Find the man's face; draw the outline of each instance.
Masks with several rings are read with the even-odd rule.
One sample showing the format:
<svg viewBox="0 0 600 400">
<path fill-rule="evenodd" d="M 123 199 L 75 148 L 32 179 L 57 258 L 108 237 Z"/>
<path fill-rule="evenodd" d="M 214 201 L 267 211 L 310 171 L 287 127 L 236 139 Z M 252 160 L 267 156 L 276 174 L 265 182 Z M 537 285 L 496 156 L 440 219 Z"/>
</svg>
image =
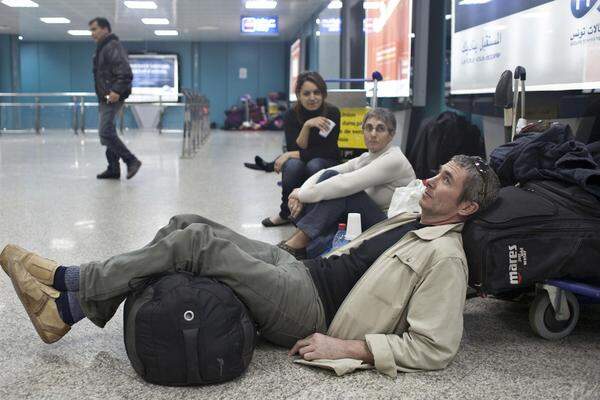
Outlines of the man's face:
<svg viewBox="0 0 600 400">
<path fill-rule="evenodd" d="M 107 28 L 102 28 L 98 25 L 96 21 L 93 22 L 93 23 L 89 25 L 90 30 L 92 34 L 92 37 L 96 43 L 98 43 L 102 41 L 109 33 L 109 32 Z"/>
<path fill-rule="evenodd" d="M 472 202 L 459 201 L 468 175 L 466 171 L 462 167 L 451 161 L 441 167 L 439 173 L 435 176 L 425 181 L 426 190 L 420 202 L 422 210 L 422 218 L 429 221 L 442 222 L 465 219 L 469 215 L 476 211 L 478 207 L 473 210 L 470 208 L 477 205 Z"/>
</svg>

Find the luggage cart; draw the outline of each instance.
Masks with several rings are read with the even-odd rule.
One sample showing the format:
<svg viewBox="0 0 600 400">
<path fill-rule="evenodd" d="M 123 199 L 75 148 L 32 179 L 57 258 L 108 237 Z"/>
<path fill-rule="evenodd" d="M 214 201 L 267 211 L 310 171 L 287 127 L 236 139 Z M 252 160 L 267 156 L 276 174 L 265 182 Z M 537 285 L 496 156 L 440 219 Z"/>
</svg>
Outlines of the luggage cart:
<svg viewBox="0 0 600 400">
<path fill-rule="evenodd" d="M 580 303 L 589 304 L 600 304 L 600 286 L 596 286 L 583 283 L 566 280 L 547 280 L 547 282 L 536 284 L 536 296 L 530 306 L 529 311 L 529 320 L 532 330 L 541 337 L 548 340 L 557 340 L 565 337 L 569 335 L 575 327 L 579 319 Z"/>
</svg>

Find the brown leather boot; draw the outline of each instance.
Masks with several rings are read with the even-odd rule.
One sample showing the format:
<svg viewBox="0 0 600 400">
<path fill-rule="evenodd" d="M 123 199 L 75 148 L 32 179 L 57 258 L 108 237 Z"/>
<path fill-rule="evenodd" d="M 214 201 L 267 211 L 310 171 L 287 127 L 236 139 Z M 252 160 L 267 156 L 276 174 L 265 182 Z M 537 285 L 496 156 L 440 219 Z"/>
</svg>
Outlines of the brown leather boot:
<svg viewBox="0 0 600 400">
<path fill-rule="evenodd" d="M 55 272 L 59 265 L 54 261 L 42 257 L 13 244 L 8 244 L 0 254 L 0 264 L 6 273 L 10 276 L 10 275 L 7 269 L 11 261 L 17 262 L 22 266 L 34 277 L 43 284 L 48 286 L 52 286 Z"/>
<path fill-rule="evenodd" d="M 65 323 L 60 317 L 55 300 L 59 297 L 60 292 L 48 286 L 42 284 L 27 271 L 25 267 L 15 260 L 9 260 L 7 267 L 8 272 L 15 290 L 25 309 L 38 334 L 44 342 L 49 344 L 57 341 L 61 338 L 70 330 L 70 326 Z"/>
</svg>

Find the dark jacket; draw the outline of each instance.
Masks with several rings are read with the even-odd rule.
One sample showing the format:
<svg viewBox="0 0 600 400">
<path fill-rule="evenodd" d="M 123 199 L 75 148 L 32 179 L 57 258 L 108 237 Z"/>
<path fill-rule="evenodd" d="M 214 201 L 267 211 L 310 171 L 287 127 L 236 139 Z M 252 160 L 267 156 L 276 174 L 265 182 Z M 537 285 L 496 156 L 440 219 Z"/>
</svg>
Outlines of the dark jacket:
<svg viewBox="0 0 600 400">
<path fill-rule="evenodd" d="M 315 158 L 321 158 L 339 161 L 340 156 L 339 149 L 337 144 L 340 131 L 340 112 L 338 108 L 328 103 L 324 103 L 324 107 L 317 111 L 310 112 L 302 108 L 299 114 L 292 108 L 284 115 L 284 129 L 286 141 L 287 151 L 294 151 L 299 150 L 301 160 L 307 162 Z M 304 124 L 307 120 L 318 116 L 322 116 L 331 120 L 336 124 L 328 136 L 324 138 L 320 135 L 318 128 L 311 128 L 308 141 L 308 145 L 306 149 L 300 149 L 297 144 L 296 141 Z"/>
<path fill-rule="evenodd" d="M 106 102 L 105 96 L 112 91 L 119 94 L 121 101 L 125 100 L 131 93 L 133 75 L 128 60 L 127 52 L 120 42 L 117 36 L 113 34 L 109 34 L 103 41 L 98 44 L 93 60 L 93 69 L 95 84 L 95 90 L 100 102 Z"/>
<path fill-rule="evenodd" d="M 407 157 L 414 169 L 416 175 L 418 179 L 430 178 L 436 175 L 439 167 L 450 160 L 455 155 L 460 154 L 485 157 L 485 150 L 481 133 L 477 127 L 469 122 L 463 117 L 453 112 L 447 111 L 434 118 L 425 120 L 421 126 L 413 144 L 408 152 Z"/>
<path fill-rule="evenodd" d="M 557 180 L 578 185 L 600 199 L 600 168 L 589 151 L 593 148 L 575 140 L 569 126 L 561 124 L 554 124 L 551 128 L 540 134 L 532 140 L 521 142 L 512 149 L 502 164 L 495 168 L 502 186 L 513 185 L 518 182 L 523 183 L 533 180 Z"/>
</svg>

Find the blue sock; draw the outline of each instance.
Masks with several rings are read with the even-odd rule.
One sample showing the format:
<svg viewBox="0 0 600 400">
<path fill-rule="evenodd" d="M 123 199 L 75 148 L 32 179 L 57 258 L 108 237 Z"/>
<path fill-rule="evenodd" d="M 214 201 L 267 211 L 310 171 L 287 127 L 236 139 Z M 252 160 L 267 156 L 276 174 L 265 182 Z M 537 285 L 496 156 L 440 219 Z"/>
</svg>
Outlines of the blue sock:
<svg viewBox="0 0 600 400">
<path fill-rule="evenodd" d="M 61 292 L 58 298 L 55 300 L 59 314 L 62 320 L 67 324 L 71 326 L 81 320 L 85 318 L 85 316 L 75 293 L 71 292 Z"/>
<path fill-rule="evenodd" d="M 52 286 L 56 289 L 62 292 L 66 292 L 68 291 L 72 292 L 79 291 L 79 277 L 80 269 L 77 267 L 71 267 L 59 266 L 55 272 Z"/>
</svg>

